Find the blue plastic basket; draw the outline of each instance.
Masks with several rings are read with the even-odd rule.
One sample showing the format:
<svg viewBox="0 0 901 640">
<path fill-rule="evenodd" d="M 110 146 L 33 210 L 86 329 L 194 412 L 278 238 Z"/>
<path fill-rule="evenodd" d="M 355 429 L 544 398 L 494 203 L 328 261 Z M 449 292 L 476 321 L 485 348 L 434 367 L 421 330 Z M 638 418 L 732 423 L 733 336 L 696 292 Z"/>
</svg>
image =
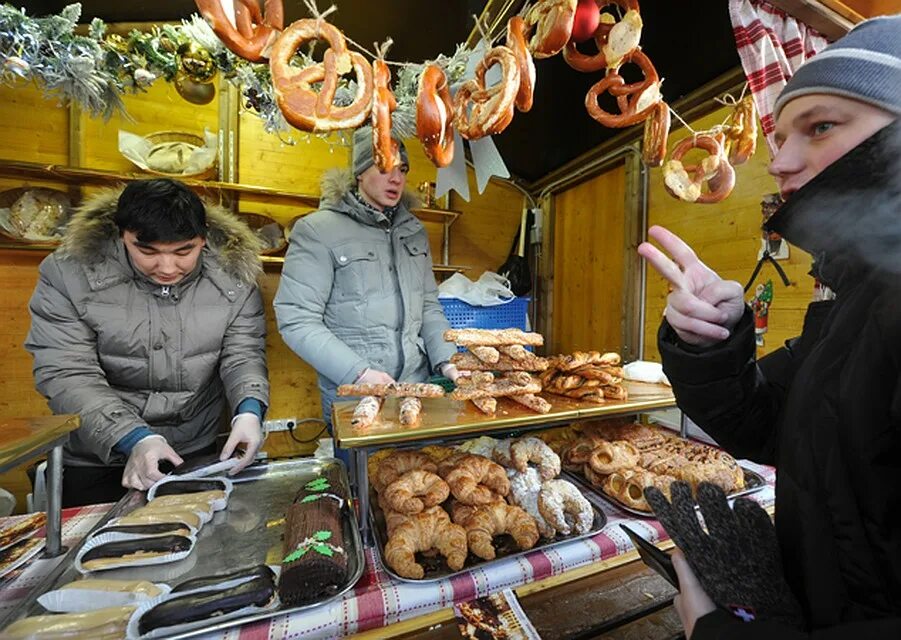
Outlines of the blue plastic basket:
<svg viewBox="0 0 901 640">
<path fill-rule="evenodd" d="M 455 329 L 464 328 L 498 329 L 515 328 L 527 330 L 527 321 L 529 297 L 518 297 L 508 303 L 494 306 L 474 306 L 455 298 L 439 298 L 450 326 Z"/>
</svg>

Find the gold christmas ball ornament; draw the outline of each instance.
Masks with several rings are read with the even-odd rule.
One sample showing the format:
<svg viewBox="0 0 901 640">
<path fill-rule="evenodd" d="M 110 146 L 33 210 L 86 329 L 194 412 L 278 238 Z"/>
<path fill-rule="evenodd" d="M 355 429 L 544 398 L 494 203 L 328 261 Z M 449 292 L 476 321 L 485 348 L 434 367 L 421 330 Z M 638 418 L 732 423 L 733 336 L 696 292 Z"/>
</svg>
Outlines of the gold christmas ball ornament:
<svg viewBox="0 0 901 640">
<path fill-rule="evenodd" d="M 123 37 L 117 34 L 112 34 L 105 39 L 106 46 L 111 50 L 123 55 L 129 53 L 129 44 Z"/>
<path fill-rule="evenodd" d="M 214 84 L 209 82 L 205 83 L 197 82 L 191 78 L 183 74 L 178 74 L 175 80 L 175 87 L 178 94 L 188 102 L 199 105 L 204 105 L 210 103 L 215 97 L 216 90 Z"/>
<path fill-rule="evenodd" d="M 189 42 L 180 46 L 178 50 L 180 72 L 196 82 L 201 83 L 207 83 L 211 81 L 217 72 L 217 68 L 213 59 L 209 52 L 204 48 L 193 42 Z"/>
</svg>

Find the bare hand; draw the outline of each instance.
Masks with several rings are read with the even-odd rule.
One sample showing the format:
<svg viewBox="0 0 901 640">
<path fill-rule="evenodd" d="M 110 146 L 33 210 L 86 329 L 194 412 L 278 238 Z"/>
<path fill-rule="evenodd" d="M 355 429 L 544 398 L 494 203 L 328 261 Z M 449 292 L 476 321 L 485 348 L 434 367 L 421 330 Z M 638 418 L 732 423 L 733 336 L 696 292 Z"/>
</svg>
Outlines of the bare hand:
<svg viewBox="0 0 901 640">
<path fill-rule="evenodd" d="M 183 464 L 183 459 L 169 445 L 163 436 L 155 435 L 145 437 L 136 444 L 129 456 L 122 476 L 122 486 L 142 490 L 148 489 L 157 481 L 165 475 L 159 470 L 159 462 L 166 459 L 176 466 Z"/>
<path fill-rule="evenodd" d="M 647 241 L 638 246 L 638 253 L 665 279 L 672 285 L 672 292 L 668 295 L 665 313 L 666 319 L 683 342 L 702 347 L 711 346 L 727 338 L 744 313 L 745 306 L 742 286 L 739 282 L 723 280 L 718 274 L 701 262 L 688 244 L 663 227 L 654 226 L 649 229 L 648 236 L 657 241 L 672 259 Z"/>
<path fill-rule="evenodd" d="M 716 609 L 716 605 L 703 589 L 681 550 L 677 548 L 671 555 L 678 578 L 681 592 L 674 598 L 674 606 L 679 616 L 685 631 L 686 639 L 690 640 L 695 625 L 698 619 L 710 613 Z"/>
<path fill-rule="evenodd" d="M 240 444 L 244 444 L 244 452 L 240 456 L 240 462 L 229 471 L 229 475 L 235 475 L 252 463 L 263 441 L 262 426 L 258 417 L 252 413 L 241 413 L 233 420 L 230 434 L 224 446 L 219 459 L 225 461 L 234 454 L 236 447 Z"/>
<path fill-rule="evenodd" d="M 355 384 L 390 384 L 395 382 L 394 378 L 387 373 L 376 369 L 367 368 L 355 381 Z"/>
</svg>

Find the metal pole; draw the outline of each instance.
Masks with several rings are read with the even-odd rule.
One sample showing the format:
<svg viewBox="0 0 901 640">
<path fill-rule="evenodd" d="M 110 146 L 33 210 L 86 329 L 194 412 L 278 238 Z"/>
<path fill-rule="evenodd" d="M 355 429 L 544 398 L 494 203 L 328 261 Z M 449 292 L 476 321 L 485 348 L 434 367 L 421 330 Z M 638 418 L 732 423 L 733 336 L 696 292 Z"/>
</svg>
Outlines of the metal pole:
<svg viewBox="0 0 901 640">
<path fill-rule="evenodd" d="M 356 471 L 356 479 L 357 495 L 359 506 L 359 527 L 364 545 L 369 545 L 373 544 L 372 536 L 369 527 L 369 515 L 370 505 L 368 479 L 368 449 L 352 449 Z"/>
<path fill-rule="evenodd" d="M 48 486 L 47 497 L 47 533 L 44 557 L 52 558 L 63 554 L 66 550 L 61 543 L 62 475 L 63 471 L 62 462 L 62 445 L 58 445 L 49 451 L 46 480 Z"/>
</svg>

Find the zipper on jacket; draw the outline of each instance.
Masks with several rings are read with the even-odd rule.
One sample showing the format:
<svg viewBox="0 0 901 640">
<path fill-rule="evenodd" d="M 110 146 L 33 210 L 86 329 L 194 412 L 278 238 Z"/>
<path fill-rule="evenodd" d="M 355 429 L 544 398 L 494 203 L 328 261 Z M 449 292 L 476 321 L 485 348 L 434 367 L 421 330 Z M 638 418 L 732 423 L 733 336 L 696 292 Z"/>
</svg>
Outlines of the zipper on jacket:
<svg viewBox="0 0 901 640">
<path fill-rule="evenodd" d="M 168 286 L 162 286 L 161 289 L 160 293 L 161 297 L 166 298 L 168 298 L 170 294 L 170 287 Z"/>
</svg>

